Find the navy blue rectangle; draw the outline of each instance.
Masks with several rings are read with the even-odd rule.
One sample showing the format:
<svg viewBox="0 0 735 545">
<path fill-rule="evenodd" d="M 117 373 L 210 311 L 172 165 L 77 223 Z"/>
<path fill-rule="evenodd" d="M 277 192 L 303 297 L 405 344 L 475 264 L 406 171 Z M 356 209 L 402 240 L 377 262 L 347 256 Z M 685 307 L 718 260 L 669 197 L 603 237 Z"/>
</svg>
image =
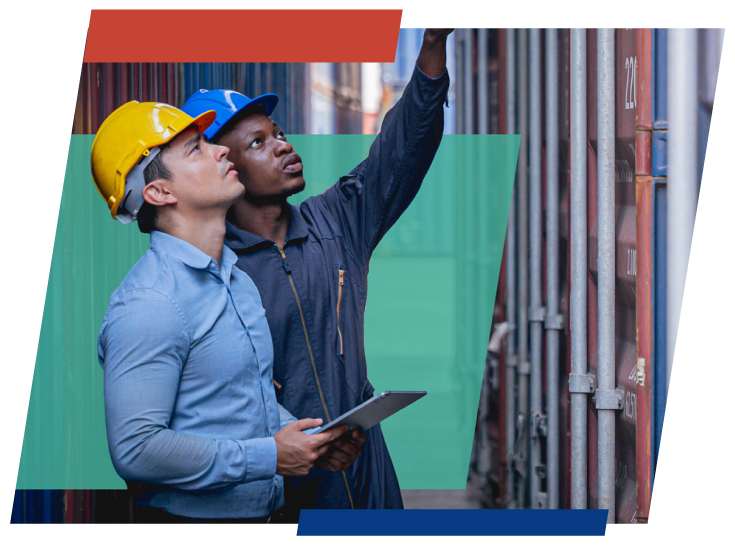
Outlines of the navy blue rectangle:
<svg viewBox="0 0 735 545">
<path fill-rule="evenodd" d="M 310 536 L 429 536 L 433 535 L 448 536 L 604 536 L 608 510 L 504 510 L 420 509 L 405 510 L 302 510 L 297 535 Z"/>
</svg>

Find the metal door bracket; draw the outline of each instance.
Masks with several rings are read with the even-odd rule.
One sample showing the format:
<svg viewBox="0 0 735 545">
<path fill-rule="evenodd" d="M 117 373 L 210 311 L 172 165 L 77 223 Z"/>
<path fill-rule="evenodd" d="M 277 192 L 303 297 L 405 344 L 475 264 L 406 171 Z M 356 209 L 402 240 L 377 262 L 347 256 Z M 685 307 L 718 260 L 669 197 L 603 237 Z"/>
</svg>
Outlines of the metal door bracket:
<svg viewBox="0 0 735 545">
<path fill-rule="evenodd" d="M 592 374 L 577 374 L 569 373 L 569 392 L 574 393 L 591 394 L 595 392 L 595 376 Z"/>
<path fill-rule="evenodd" d="M 624 401 L 624 393 L 622 389 L 610 390 L 601 390 L 599 389 L 595 391 L 595 405 L 596 409 L 611 410 L 622 410 Z"/>
<path fill-rule="evenodd" d="M 546 314 L 544 323 L 545 329 L 557 330 L 561 330 L 564 326 L 564 322 L 562 314 Z"/>
<path fill-rule="evenodd" d="M 538 307 L 534 308 L 529 308 L 528 313 L 528 322 L 544 322 L 545 316 L 545 307 Z"/>
</svg>

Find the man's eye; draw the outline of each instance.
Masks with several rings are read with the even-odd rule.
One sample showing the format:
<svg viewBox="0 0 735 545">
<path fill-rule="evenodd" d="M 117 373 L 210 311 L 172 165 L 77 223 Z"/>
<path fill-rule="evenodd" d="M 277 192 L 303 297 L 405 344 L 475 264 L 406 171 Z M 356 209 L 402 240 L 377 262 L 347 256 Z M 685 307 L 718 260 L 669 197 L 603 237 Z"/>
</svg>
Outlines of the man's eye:
<svg viewBox="0 0 735 545">
<path fill-rule="evenodd" d="M 285 139 L 286 137 L 285 133 L 283 131 L 279 131 L 277 134 L 277 137 Z"/>
<path fill-rule="evenodd" d="M 251 142 L 250 147 L 251 148 L 256 147 L 262 143 L 262 140 L 259 138 L 257 138 Z"/>
</svg>

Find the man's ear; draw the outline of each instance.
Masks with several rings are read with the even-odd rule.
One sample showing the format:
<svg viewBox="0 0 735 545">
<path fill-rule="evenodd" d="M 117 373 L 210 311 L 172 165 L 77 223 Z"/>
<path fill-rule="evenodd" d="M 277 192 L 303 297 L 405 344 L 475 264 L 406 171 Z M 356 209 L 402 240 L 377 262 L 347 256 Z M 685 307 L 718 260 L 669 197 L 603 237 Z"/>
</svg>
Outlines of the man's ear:
<svg viewBox="0 0 735 545">
<path fill-rule="evenodd" d="M 158 179 L 146 185 L 143 190 L 143 197 L 146 202 L 154 206 L 163 206 L 169 204 L 174 204 L 178 201 L 171 191 L 170 182 L 163 179 Z"/>
</svg>

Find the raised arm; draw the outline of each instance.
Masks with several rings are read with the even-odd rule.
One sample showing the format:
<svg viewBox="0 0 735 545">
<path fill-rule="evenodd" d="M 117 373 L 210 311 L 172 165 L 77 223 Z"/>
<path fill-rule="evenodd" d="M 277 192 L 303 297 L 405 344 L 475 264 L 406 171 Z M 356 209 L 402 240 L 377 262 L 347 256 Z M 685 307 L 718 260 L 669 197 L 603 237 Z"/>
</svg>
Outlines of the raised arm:
<svg viewBox="0 0 735 545">
<path fill-rule="evenodd" d="M 348 175 L 342 177 L 336 185 L 324 194 L 324 203 L 328 212 L 338 216 L 341 230 L 360 260 L 366 265 L 376 245 L 409 205 L 417 193 L 438 149 L 444 126 L 443 106 L 447 98 L 449 79 L 446 69 L 446 40 L 451 30 L 429 29 L 424 32 L 423 44 L 412 76 L 401 98 L 385 116 L 380 133 L 371 146 L 368 158 L 361 163 Z"/>
</svg>

